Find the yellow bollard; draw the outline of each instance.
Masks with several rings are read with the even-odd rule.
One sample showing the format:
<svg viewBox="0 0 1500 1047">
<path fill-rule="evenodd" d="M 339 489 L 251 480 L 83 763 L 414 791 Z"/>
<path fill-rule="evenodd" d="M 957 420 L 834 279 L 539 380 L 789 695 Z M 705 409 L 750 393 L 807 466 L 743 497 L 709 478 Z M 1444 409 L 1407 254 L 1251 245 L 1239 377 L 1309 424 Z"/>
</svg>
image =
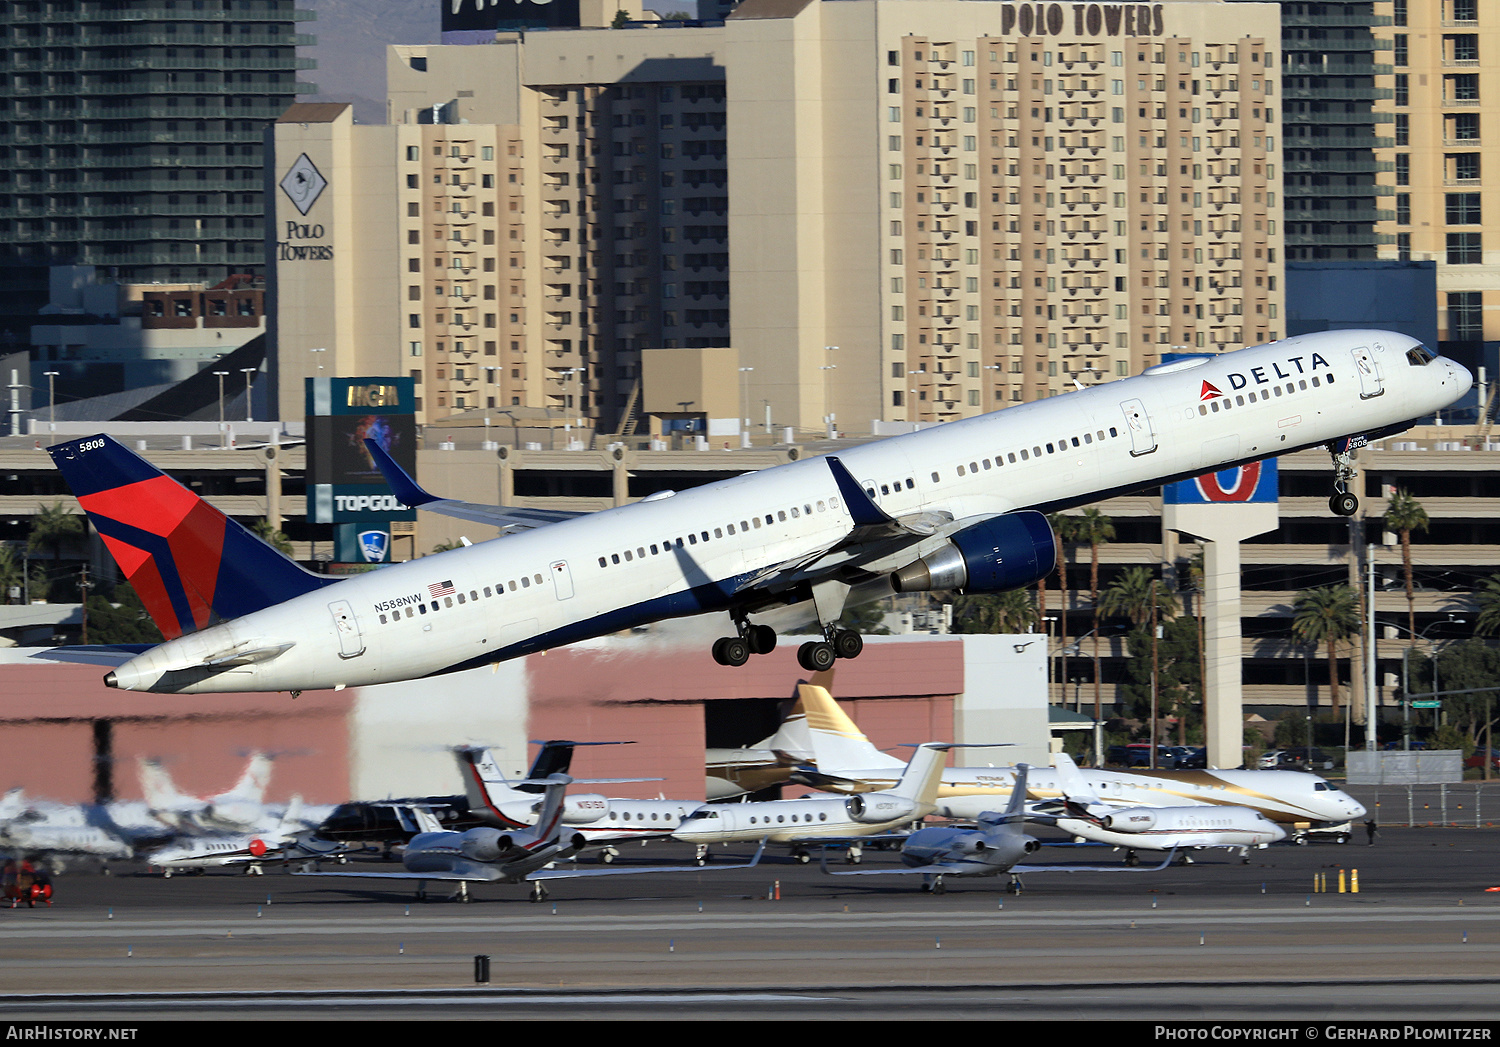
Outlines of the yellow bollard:
<svg viewBox="0 0 1500 1047">
<path fill-rule="evenodd" d="M 1345 871 L 1341 868 L 1338 872 L 1338 894 L 1346 893 Z"/>
<path fill-rule="evenodd" d="M 1351 889 L 1350 893 L 1359 893 L 1359 882 L 1357 869 L 1353 869 L 1350 874 L 1351 878 Z"/>
</svg>

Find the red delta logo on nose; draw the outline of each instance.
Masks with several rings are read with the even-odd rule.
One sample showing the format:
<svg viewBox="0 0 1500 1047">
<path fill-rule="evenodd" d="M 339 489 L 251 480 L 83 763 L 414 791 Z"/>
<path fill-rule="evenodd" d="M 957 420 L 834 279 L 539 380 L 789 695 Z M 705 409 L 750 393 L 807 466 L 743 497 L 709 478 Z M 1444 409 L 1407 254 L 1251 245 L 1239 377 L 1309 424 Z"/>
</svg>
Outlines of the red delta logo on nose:
<svg viewBox="0 0 1500 1047">
<path fill-rule="evenodd" d="M 1210 400 L 1224 395 L 1217 388 L 1207 381 L 1203 380 L 1200 392 L 1200 402 Z"/>
</svg>

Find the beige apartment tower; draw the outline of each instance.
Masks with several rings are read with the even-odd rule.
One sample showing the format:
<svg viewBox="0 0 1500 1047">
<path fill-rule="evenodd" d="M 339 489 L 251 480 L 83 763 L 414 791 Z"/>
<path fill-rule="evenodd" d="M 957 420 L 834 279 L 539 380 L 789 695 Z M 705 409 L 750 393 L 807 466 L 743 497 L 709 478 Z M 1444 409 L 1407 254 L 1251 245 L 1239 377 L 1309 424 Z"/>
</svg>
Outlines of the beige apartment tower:
<svg viewBox="0 0 1500 1047">
<path fill-rule="evenodd" d="M 754 428 L 869 431 L 872 423 L 953 420 L 1140 371 L 1169 351 L 1224 351 L 1281 335 L 1277 120 L 1278 7 L 1224 2 L 1018 4 L 964 0 L 746 0 L 721 27 L 557 31 L 499 35 L 493 45 L 393 48 L 388 66 L 390 126 L 367 128 L 293 117 L 277 125 L 276 180 L 325 136 L 339 179 L 366 186 L 338 229 L 368 244 L 325 259 L 292 257 L 298 292 L 282 279 L 277 295 L 305 303 L 278 331 L 282 364 L 422 375 L 424 416 L 512 404 L 575 411 L 610 432 L 629 431 L 638 404 L 641 350 L 729 346 L 737 353 L 738 399 Z M 307 223 L 285 191 L 278 191 L 278 231 Z"/>
</svg>

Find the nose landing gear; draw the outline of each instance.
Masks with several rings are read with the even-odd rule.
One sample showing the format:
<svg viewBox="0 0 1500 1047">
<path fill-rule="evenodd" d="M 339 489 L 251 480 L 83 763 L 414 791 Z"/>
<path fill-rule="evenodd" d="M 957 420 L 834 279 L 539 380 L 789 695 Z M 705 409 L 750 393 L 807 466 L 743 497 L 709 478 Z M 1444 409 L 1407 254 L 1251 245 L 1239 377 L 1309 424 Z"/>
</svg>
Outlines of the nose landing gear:
<svg viewBox="0 0 1500 1047">
<path fill-rule="evenodd" d="M 1348 438 L 1326 444 L 1334 465 L 1334 492 L 1329 500 L 1330 511 L 1337 516 L 1348 517 L 1352 516 L 1358 511 L 1359 499 L 1347 489 L 1356 476 L 1354 451 L 1364 443 L 1360 438 Z"/>
</svg>

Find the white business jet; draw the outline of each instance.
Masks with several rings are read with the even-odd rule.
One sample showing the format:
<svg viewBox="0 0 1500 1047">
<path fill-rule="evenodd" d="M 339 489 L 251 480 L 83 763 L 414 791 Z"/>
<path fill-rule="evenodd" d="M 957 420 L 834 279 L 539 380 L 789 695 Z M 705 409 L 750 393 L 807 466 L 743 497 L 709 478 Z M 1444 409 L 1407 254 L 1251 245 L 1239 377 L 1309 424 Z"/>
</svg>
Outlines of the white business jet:
<svg viewBox="0 0 1500 1047">
<path fill-rule="evenodd" d="M 1033 808 L 1027 820 L 1051 825 L 1078 838 L 1126 849 L 1126 865 L 1137 864 L 1137 851 L 1175 851 L 1193 849 L 1222 848 L 1236 851 L 1247 863 L 1249 848 L 1262 848 L 1287 838 L 1287 832 L 1259 811 L 1245 806 L 1149 806 L 1122 807 L 1105 803 L 1092 791 L 1081 772 L 1066 753 L 1057 753 L 1053 758 L 1063 797 L 1056 813 L 1040 813 Z"/>
<path fill-rule="evenodd" d="M 1339 825 L 1364 816 L 1365 808 L 1353 797 L 1320 777 L 1302 772 L 1246 770 L 1120 771 L 1093 770 L 1076 771 L 1083 785 L 1072 790 L 1111 808 L 1201 808 L 1204 817 L 1225 808 L 1249 809 L 1281 825 L 1311 827 Z M 876 748 L 821 685 L 801 684 L 792 719 L 802 727 L 797 734 L 813 752 L 810 760 L 794 772 L 795 779 L 828 791 L 852 794 L 889 788 L 907 766 L 902 760 Z M 937 816 L 973 820 L 1010 800 L 1018 773 L 1016 767 L 945 767 L 935 803 Z M 1025 788 L 1033 801 L 1064 801 L 1070 793 L 1056 769 L 1032 768 Z"/>
<path fill-rule="evenodd" d="M 775 647 L 777 633 L 755 616 L 798 603 L 815 609 L 824 637 L 801 645 L 798 661 L 813 672 L 860 653 L 862 639 L 836 625 L 848 599 L 922 590 L 997 592 L 1025 587 L 1053 570 L 1057 542 L 1042 513 L 1309 447 L 1327 446 L 1335 468 L 1331 509 L 1349 515 L 1358 501 L 1347 489 L 1355 450 L 1363 441 L 1398 432 L 1454 402 L 1473 385 L 1469 372 L 1404 335 L 1377 331 L 1337 331 L 1306 335 L 1213 357 L 1187 358 L 1150 368 L 1141 375 L 698 487 L 587 515 L 478 505 L 432 496 L 406 477 L 377 444 L 366 442 L 398 498 L 406 504 L 512 530 L 500 538 L 343 579 L 307 573 L 108 436 L 98 435 L 55 445 L 48 451 L 168 641 L 146 650 L 117 650 L 106 684 L 128 690 L 189 693 L 337 688 L 405 680 L 476 667 L 661 620 L 710 612 L 724 614 L 734 631 L 712 645 L 716 660 L 734 666 Z"/>
</svg>

